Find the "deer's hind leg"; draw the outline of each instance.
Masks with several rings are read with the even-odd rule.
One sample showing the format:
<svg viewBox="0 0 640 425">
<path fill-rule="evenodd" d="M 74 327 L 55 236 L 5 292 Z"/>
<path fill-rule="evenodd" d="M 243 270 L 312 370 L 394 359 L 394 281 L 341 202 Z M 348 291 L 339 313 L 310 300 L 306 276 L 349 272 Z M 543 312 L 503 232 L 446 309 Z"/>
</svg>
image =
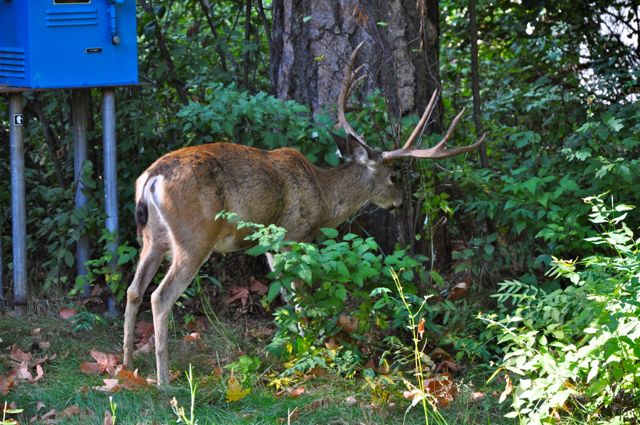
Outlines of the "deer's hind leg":
<svg viewBox="0 0 640 425">
<path fill-rule="evenodd" d="M 168 344 L 168 318 L 174 304 L 191 282 L 202 264 L 208 256 L 210 252 L 189 252 L 178 246 L 174 246 L 172 254 L 172 263 L 165 277 L 159 286 L 152 294 L 151 300 L 155 335 L 156 353 L 157 386 L 161 387 L 169 384 Z"/>
<path fill-rule="evenodd" d="M 128 368 L 132 368 L 135 339 L 135 329 L 136 317 L 145 292 L 149 284 L 155 275 L 168 249 L 165 233 L 160 229 L 156 229 L 155 233 L 151 228 L 146 228 L 143 232 L 144 241 L 135 275 L 134 278 L 127 291 L 127 302 L 124 317 L 125 321 L 124 326 L 124 365 Z"/>
</svg>

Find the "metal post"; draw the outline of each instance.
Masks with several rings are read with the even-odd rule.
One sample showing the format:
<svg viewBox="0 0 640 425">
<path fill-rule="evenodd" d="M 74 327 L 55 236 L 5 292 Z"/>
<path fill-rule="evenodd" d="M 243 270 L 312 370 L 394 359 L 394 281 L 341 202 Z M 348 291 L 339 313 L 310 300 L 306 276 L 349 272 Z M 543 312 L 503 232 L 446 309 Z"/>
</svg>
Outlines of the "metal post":
<svg viewBox="0 0 640 425">
<path fill-rule="evenodd" d="M 2 222 L 0 222 L 0 309 L 5 307 L 5 301 L 6 301 L 4 289 L 4 271 L 3 256 L 4 254 L 2 236 Z"/>
<path fill-rule="evenodd" d="M 76 184 L 75 201 L 75 208 L 80 209 L 86 207 L 88 200 L 84 192 L 84 185 L 82 181 L 83 166 L 87 160 L 87 134 L 90 90 L 85 89 L 74 89 L 72 92 L 72 130 L 74 146 L 74 180 Z M 77 276 L 85 276 L 87 273 L 86 263 L 89 259 L 90 249 L 90 244 L 88 236 L 83 232 L 76 244 L 76 254 Z M 91 287 L 87 282 L 83 288 L 83 295 L 86 299 L 90 294 Z M 79 226 L 84 227 L 84 223 L 82 221 Z"/>
<path fill-rule="evenodd" d="M 113 235 L 113 239 L 109 243 L 108 248 L 114 255 L 109 265 L 110 269 L 110 274 L 113 275 L 117 272 L 117 263 L 116 252 L 118 245 L 118 231 L 119 227 L 118 216 L 117 183 L 116 150 L 116 122 L 115 99 L 115 90 L 111 88 L 106 88 L 103 94 L 103 106 L 102 110 L 103 118 L 103 146 L 104 168 L 104 180 L 106 223 L 106 229 Z M 112 295 L 108 301 L 109 312 L 112 316 L 116 316 L 116 306 L 115 299 Z"/>
<path fill-rule="evenodd" d="M 25 196 L 24 156 L 23 107 L 21 93 L 11 93 L 9 103 L 10 125 L 10 155 L 12 230 L 13 254 L 14 300 L 15 313 L 19 316 L 25 315 L 27 311 L 28 293 L 26 258 L 26 219 Z"/>
</svg>

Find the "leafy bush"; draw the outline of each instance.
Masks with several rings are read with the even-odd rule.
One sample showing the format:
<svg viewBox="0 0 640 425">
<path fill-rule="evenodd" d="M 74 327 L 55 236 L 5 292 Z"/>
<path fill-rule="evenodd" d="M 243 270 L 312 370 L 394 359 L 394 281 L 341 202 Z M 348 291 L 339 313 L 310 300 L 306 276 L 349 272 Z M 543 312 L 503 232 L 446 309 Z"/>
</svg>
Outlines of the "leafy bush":
<svg viewBox="0 0 640 425">
<path fill-rule="evenodd" d="M 309 117 L 309 111 L 307 107 L 293 101 L 284 101 L 262 92 L 253 95 L 230 86 L 217 83 L 208 84 L 203 103 L 192 102 L 180 110 L 178 116 L 184 120 L 184 130 L 189 144 L 199 144 L 227 140 L 264 149 L 273 149 L 283 147 L 298 147 L 313 163 L 320 160 L 333 165 L 337 164 L 333 140 L 325 128 L 315 127 Z M 321 122 L 327 117 L 319 117 Z"/>
<path fill-rule="evenodd" d="M 239 221 L 234 214 L 224 213 L 218 215 L 236 223 L 239 228 L 249 227 L 253 232 L 246 238 L 258 243 L 246 252 L 255 256 L 269 252 L 273 254 L 274 271 L 270 275 L 272 281 L 265 301 L 269 303 L 282 294 L 291 301 L 274 312 L 277 331 L 268 349 L 274 354 L 287 358 L 292 362 L 288 372 L 301 372 L 317 367 L 327 368 L 345 376 L 352 376 L 364 360 L 362 348 L 367 346 L 370 355 L 373 341 L 397 329 L 406 329 L 409 314 L 403 301 L 394 294 L 393 270 L 399 270 L 398 278 L 405 291 L 405 302 L 419 306 L 425 303 L 418 295 L 415 283 L 420 263 L 399 249 L 384 258 L 372 237 L 364 239 L 354 234 L 348 234 L 339 239 L 335 229 L 322 229 L 325 240 L 318 244 L 289 241 L 285 239 L 286 230 L 273 225 L 263 225 Z"/>
<path fill-rule="evenodd" d="M 624 221 L 632 207 L 627 205 L 607 205 L 601 196 L 585 198 L 585 202 L 591 206 L 590 221 L 599 227 L 599 233 L 585 240 L 597 246 L 597 253 L 580 260 L 564 260 L 555 258 L 547 274 L 551 277 L 567 280 L 566 287 L 546 290 L 536 286 L 517 281 L 503 281 L 496 297 L 500 305 L 500 312 L 483 318 L 499 337 L 499 344 L 506 350 L 501 369 L 518 377 L 513 395 L 511 417 L 518 417 L 526 423 L 542 423 L 564 414 L 578 414 L 600 419 L 617 417 L 619 421 L 639 416 L 640 410 L 640 242 Z"/>
</svg>

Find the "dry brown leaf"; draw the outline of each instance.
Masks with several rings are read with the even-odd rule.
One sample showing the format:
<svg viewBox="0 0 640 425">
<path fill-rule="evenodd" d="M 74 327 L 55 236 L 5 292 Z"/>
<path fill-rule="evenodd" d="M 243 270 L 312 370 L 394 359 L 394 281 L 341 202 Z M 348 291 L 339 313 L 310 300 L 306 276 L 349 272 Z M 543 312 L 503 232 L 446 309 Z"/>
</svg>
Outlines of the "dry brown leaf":
<svg viewBox="0 0 640 425">
<path fill-rule="evenodd" d="M 90 354 L 96 361 L 98 365 L 102 372 L 106 372 L 111 375 L 115 375 L 116 370 L 119 360 L 118 356 L 109 353 L 105 353 L 95 350 L 91 350 Z"/>
<path fill-rule="evenodd" d="M 26 380 L 31 380 L 33 379 L 33 375 L 31 374 L 29 366 L 27 362 L 23 362 L 14 366 L 15 374 L 15 375 L 17 379 Z"/>
<path fill-rule="evenodd" d="M 3 395 L 7 395 L 10 390 L 14 387 L 15 383 L 15 378 L 13 374 L 12 375 L 6 376 L 0 376 L 0 391 Z"/>
<path fill-rule="evenodd" d="M 77 415 L 80 413 L 80 409 L 78 405 L 73 405 L 69 407 L 68 407 L 62 411 L 57 415 L 57 418 L 66 418 Z"/>
<path fill-rule="evenodd" d="M 184 325 L 185 329 L 190 332 L 194 332 L 203 333 L 208 327 L 208 319 L 205 317 L 200 316 L 202 317 L 199 317 L 194 320 L 190 321 Z"/>
<path fill-rule="evenodd" d="M 467 295 L 470 285 L 466 282 L 462 281 L 457 284 L 452 288 L 451 289 L 447 297 L 448 300 L 452 301 L 457 300 L 463 298 Z"/>
<path fill-rule="evenodd" d="M 134 351 L 133 355 L 136 357 L 141 354 L 146 353 L 150 353 L 154 352 L 155 348 L 155 341 L 154 336 L 151 336 L 147 342 Z"/>
<path fill-rule="evenodd" d="M 39 401 L 36 404 L 36 412 L 40 411 L 41 409 L 45 408 L 45 404 L 43 402 Z"/>
<path fill-rule="evenodd" d="M 10 356 L 13 361 L 20 363 L 27 362 L 27 363 L 31 362 L 32 358 L 32 354 L 30 353 L 23 352 L 20 348 L 15 345 L 11 346 L 11 351 Z"/>
<path fill-rule="evenodd" d="M 358 402 L 357 401 L 355 396 L 350 396 L 346 398 L 345 401 L 347 405 L 354 405 Z"/>
<path fill-rule="evenodd" d="M 80 364 L 80 370 L 84 373 L 88 375 L 99 375 L 103 372 L 97 363 L 91 362 L 84 362 Z"/>
<path fill-rule="evenodd" d="M 485 393 L 475 391 L 477 392 L 472 392 L 471 396 L 471 400 L 473 400 L 473 401 L 481 399 L 485 397 Z"/>
<path fill-rule="evenodd" d="M 148 386 L 147 380 L 139 375 L 137 368 L 135 371 L 131 371 L 123 367 L 118 370 L 117 376 L 122 382 L 121 386 L 125 388 L 130 390 L 144 387 Z"/>
<path fill-rule="evenodd" d="M 200 339 L 200 334 L 196 332 L 194 332 L 192 333 L 184 336 L 183 339 L 184 342 L 192 342 L 196 341 Z"/>
<path fill-rule="evenodd" d="M 425 380 L 425 389 L 430 395 L 434 397 L 434 401 L 437 407 L 445 407 L 453 401 L 457 395 L 458 391 L 450 373 L 443 373 L 441 374 L 437 374 L 432 377 Z"/>
<path fill-rule="evenodd" d="M 44 375 L 44 371 L 41 365 L 42 364 L 37 364 L 36 367 L 36 377 L 29 380 L 31 384 L 32 383 L 35 383 L 42 379 Z"/>
<path fill-rule="evenodd" d="M 48 341 L 41 341 L 37 342 L 37 343 L 40 350 L 45 350 L 50 348 L 50 342 Z"/>
<path fill-rule="evenodd" d="M 103 379 L 104 385 L 100 387 L 94 387 L 95 390 L 107 393 L 114 393 L 119 391 L 123 388 L 119 385 L 119 380 L 110 378 L 108 379 Z"/>
<path fill-rule="evenodd" d="M 35 328 L 31 330 L 31 336 L 35 336 L 33 337 L 40 335 L 41 331 L 41 328 Z"/>
<path fill-rule="evenodd" d="M 336 342 L 335 338 L 331 337 L 332 338 L 328 338 L 325 342 L 325 347 L 330 350 L 336 350 L 341 346 Z"/>
<path fill-rule="evenodd" d="M 268 291 L 268 286 L 263 283 L 252 276 L 251 279 L 250 284 L 250 288 L 251 292 L 253 292 L 261 296 L 266 294 Z"/>
<path fill-rule="evenodd" d="M 417 329 L 418 335 L 421 340 L 425 331 L 425 321 L 424 317 L 420 319 Z"/>
<path fill-rule="evenodd" d="M 342 313 L 339 317 L 339 321 L 338 322 L 341 329 L 347 333 L 352 333 L 358 330 L 358 322 L 357 318 L 343 314 Z"/>
<path fill-rule="evenodd" d="M 109 411 L 105 411 L 104 415 L 103 425 L 113 425 L 113 419 L 111 414 Z"/>
<path fill-rule="evenodd" d="M 66 320 L 76 315 L 77 313 L 77 311 L 75 309 L 71 308 L 63 308 L 59 310 L 59 315 L 62 319 Z"/>
<path fill-rule="evenodd" d="M 243 307 L 247 304 L 249 296 L 249 289 L 242 287 L 235 286 L 230 289 L 229 293 L 230 293 L 229 297 L 225 298 L 224 303 L 228 305 L 232 303 L 237 300 L 240 300 Z"/>
<path fill-rule="evenodd" d="M 275 329 L 267 327 L 265 327 L 259 326 L 261 327 L 252 328 L 248 330 L 248 333 L 251 337 L 258 338 L 270 337 L 275 331 Z"/>
<path fill-rule="evenodd" d="M 138 338 L 136 345 L 136 347 L 141 347 L 145 345 L 154 334 L 154 330 L 153 323 L 148 321 L 137 321 L 135 329 L 135 333 Z"/>
</svg>

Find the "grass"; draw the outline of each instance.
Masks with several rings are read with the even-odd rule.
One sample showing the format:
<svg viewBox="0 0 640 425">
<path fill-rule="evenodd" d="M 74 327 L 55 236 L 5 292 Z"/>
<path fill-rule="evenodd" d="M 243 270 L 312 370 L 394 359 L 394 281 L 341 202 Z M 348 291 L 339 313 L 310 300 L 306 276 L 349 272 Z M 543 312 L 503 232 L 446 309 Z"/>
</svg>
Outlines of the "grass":
<svg viewBox="0 0 640 425">
<path fill-rule="evenodd" d="M 250 354 L 264 357 L 263 348 L 266 342 L 243 336 L 249 324 L 240 325 L 224 323 L 225 331 L 210 329 L 202 336 L 202 344 L 187 344 L 180 339 L 181 330 L 174 328 L 171 333 L 170 357 L 172 370 L 185 371 L 192 363 L 199 388 L 196 397 L 195 412 L 199 425 L 212 424 L 236 425 L 281 424 L 294 424 L 325 425 L 358 424 L 366 425 L 425 424 L 421 409 L 415 408 L 405 415 L 406 404 L 372 408 L 369 395 L 358 380 L 348 380 L 334 376 L 317 377 L 301 383 L 306 391 L 298 397 L 276 395 L 273 388 L 267 386 L 264 379 L 260 379 L 248 396 L 238 402 L 230 403 L 225 402 L 224 379 L 212 375 L 213 366 L 226 364 L 236 356 L 240 346 Z M 96 326 L 91 331 L 73 332 L 71 323 L 60 319 L 47 317 L 30 318 L 26 321 L 3 316 L 0 320 L 0 347 L 3 351 L 15 344 L 26 352 L 36 346 L 32 332 L 36 327 L 41 329 L 38 339 L 51 343 L 48 349 L 33 352 L 35 357 L 57 356 L 44 364 L 45 377 L 33 384 L 24 382 L 12 389 L 7 396 L 0 396 L 0 400 L 14 403 L 25 412 L 12 416 L 21 423 L 29 423 L 29 419 L 55 409 L 58 413 L 76 404 L 80 409 L 80 413 L 57 419 L 55 424 L 103 425 L 105 411 L 110 410 L 109 395 L 96 390 L 106 376 L 91 376 L 83 374 L 78 367 L 83 362 L 92 360 L 88 353 L 92 349 L 112 353 L 121 352 L 122 325 L 118 322 Z M 182 372 L 169 388 L 160 391 L 154 387 L 135 390 L 123 390 L 111 396 L 116 405 L 117 424 L 176 424 L 176 417 L 171 408 L 171 400 L 175 397 L 188 413 L 190 406 L 190 393 L 185 376 Z M 471 401 L 472 386 L 462 386 L 461 394 L 453 405 L 441 411 L 448 424 L 505 424 L 514 423 L 503 418 L 494 397 L 488 396 L 478 401 Z M 142 376 L 154 376 L 154 358 L 152 354 L 144 354 L 135 360 Z M 5 360 L 0 363 L 0 375 L 6 374 L 9 362 Z M 356 403 L 348 402 L 349 397 L 355 397 Z"/>
</svg>

